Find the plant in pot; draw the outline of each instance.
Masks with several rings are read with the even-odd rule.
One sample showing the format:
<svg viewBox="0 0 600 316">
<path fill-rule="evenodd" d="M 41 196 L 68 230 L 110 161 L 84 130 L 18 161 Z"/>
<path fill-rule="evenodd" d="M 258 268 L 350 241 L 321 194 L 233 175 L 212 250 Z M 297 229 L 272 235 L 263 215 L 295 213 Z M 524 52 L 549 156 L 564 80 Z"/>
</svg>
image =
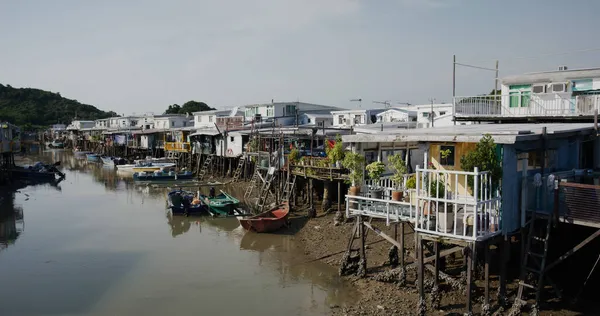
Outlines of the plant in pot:
<svg viewBox="0 0 600 316">
<path fill-rule="evenodd" d="M 454 219 L 453 204 L 448 204 L 442 201 L 430 201 L 431 204 L 424 209 L 424 215 L 428 215 L 430 213 L 435 216 L 437 208 L 437 224 L 439 232 L 449 233 L 453 231 L 454 227 Z M 428 193 L 431 198 L 444 199 L 444 200 L 448 198 L 449 191 L 447 189 L 447 185 L 442 181 L 432 180 L 429 184 Z M 430 229 L 434 229 L 431 226 Z"/>
<path fill-rule="evenodd" d="M 342 144 L 342 140 L 340 135 L 337 135 L 334 146 L 330 148 L 326 145 L 326 152 L 327 156 L 331 162 L 336 166 L 334 167 L 340 168 L 341 166 L 341 162 L 343 161 L 345 152 L 344 152 Z"/>
<path fill-rule="evenodd" d="M 395 154 L 388 157 L 388 161 L 390 164 L 390 168 L 394 171 L 394 175 L 390 178 L 394 181 L 396 185 L 397 190 L 392 192 L 392 200 L 399 201 L 403 200 L 404 193 L 402 190 L 404 180 L 404 176 L 407 171 L 407 167 L 403 159 L 401 154 Z"/>
<path fill-rule="evenodd" d="M 366 166 L 367 171 L 370 179 L 375 183 L 379 182 L 381 176 L 385 170 L 385 165 L 379 161 L 375 161 Z M 372 198 L 380 199 L 382 198 L 383 190 L 377 185 L 375 185 L 371 188 L 370 193 Z"/>
<path fill-rule="evenodd" d="M 296 165 L 300 159 L 300 153 L 298 149 L 294 148 L 289 152 L 288 158 L 290 165 Z"/>
<path fill-rule="evenodd" d="M 343 167 L 350 171 L 349 176 L 349 180 L 352 186 L 349 188 L 350 195 L 359 195 L 360 191 L 360 183 L 363 177 L 363 166 L 365 162 L 365 158 L 359 154 L 351 152 L 347 152 L 342 162 Z"/>
</svg>

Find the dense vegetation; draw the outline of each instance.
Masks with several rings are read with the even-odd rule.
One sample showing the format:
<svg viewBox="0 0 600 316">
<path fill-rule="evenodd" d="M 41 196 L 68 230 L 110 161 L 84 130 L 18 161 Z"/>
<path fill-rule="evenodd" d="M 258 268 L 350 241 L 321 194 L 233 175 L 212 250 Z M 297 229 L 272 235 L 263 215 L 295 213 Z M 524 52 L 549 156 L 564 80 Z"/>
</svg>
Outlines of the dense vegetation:
<svg viewBox="0 0 600 316">
<path fill-rule="evenodd" d="M 213 108 L 208 106 L 207 103 L 194 101 L 193 100 L 185 103 L 181 106 L 177 104 L 169 105 L 168 109 L 165 112 L 165 114 L 191 114 L 194 112 L 207 111 L 212 110 L 216 110 Z"/>
<path fill-rule="evenodd" d="M 114 116 L 118 115 L 114 112 L 105 112 L 91 105 L 83 104 L 75 100 L 64 98 L 60 94 L 32 88 L 14 88 L 9 85 L 4 86 L 0 83 L 0 121 L 8 121 L 28 129 L 43 127 L 59 123 L 68 124 L 75 118 L 85 120 L 92 120 Z"/>
</svg>

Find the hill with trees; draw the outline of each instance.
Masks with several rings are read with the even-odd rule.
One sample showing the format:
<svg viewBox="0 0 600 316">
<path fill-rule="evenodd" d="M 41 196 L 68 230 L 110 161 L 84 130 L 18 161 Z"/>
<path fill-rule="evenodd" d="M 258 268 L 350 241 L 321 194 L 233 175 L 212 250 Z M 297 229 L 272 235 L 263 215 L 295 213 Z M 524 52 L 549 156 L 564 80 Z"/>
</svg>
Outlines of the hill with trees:
<svg viewBox="0 0 600 316">
<path fill-rule="evenodd" d="M 193 112 L 208 111 L 216 109 L 211 107 L 206 104 L 207 103 L 194 101 L 193 100 L 185 103 L 181 106 L 177 104 L 170 105 L 164 113 L 165 114 L 192 114 Z"/>
<path fill-rule="evenodd" d="M 76 100 L 64 98 L 60 94 L 33 88 L 14 88 L 9 85 L 4 86 L 0 83 L 0 121 L 8 121 L 14 124 L 19 125 L 27 129 L 44 127 L 59 123 L 68 124 L 75 118 L 83 120 L 94 120 L 104 118 L 118 116 L 114 111 L 105 112 L 91 105 L 81 103 Z"/>
</svg>

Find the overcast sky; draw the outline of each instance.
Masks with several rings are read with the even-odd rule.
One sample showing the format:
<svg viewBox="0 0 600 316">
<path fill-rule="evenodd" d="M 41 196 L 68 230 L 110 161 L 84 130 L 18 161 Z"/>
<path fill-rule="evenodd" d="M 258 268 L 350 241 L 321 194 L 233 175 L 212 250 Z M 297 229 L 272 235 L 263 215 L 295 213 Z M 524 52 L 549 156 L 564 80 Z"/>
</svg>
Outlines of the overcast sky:
<svg viewBox="0 0 600 316">
<path fill-rule="evenodd" d="M 63 96 L 120 113 L 162 112 L 170 104 L 196 100 L 218 107 L 277 101 L 301 101 L 347 107 L 357 107 L 348 99 L 363 98 L 363 107 L 374 107 L 373 100 L 387 100 L 420 104 L 433 97 L 438 102 L 452 102 L 452 55 L 456 54 L 459 62 L 494 68 L 494 59 L 500 59 L 500 77 L 531 71 L 555 70 L 560 64 L 575 68 L 600 66 L 600 50 L 527 59 L 516 57 L 541 56 L 600 47 L 597 23 L 600 1 L 586 0 L 571 2 L 548 0 L 533 1 L 429 0 L 148 0 L 111 0 L 93 1 L 71 0 L 0 0 L 0 83 L 60 92 Z M 493 87 L 494 72 L 457 67 L 457 95 L 487 94 Z"/>
</svg>

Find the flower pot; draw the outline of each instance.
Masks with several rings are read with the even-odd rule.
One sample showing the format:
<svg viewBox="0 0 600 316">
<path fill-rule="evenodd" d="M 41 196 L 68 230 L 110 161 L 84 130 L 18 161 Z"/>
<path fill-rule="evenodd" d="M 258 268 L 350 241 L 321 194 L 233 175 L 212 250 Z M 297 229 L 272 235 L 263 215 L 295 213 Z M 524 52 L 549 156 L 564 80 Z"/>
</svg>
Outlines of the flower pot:
<svg viewBox="0 0 600 316">
<path fill-rule="evenodd" d="M 371 189 L 370 192 L 370 197 L 376 199 L 381 199 L 383 195 L 383 190 L 379 189 Z"/>
<path fill-rule="evenodd" d="M 445 215 L 446 207 L 442 204 L 440 204 L 439 207 L 437 223 L 439 232 L 448 233 L 452 233 L 454 230 L 454 218 L 453 205 L 447 205 L 447 212 Z"/>
<path fill-rule="evenodd" d="M 397 201 L 402 201 L 404 198 L 404 192 L 402 191 L 393 191 L 392 194 L 392 200 Z"/>
<path fill-rule="evenodd" d="M 354 196 L 358 196 L 360 193 L 360 187 L 358 186 L 351 186 L 349 189 L 349 194 Z"/>
</svg>

